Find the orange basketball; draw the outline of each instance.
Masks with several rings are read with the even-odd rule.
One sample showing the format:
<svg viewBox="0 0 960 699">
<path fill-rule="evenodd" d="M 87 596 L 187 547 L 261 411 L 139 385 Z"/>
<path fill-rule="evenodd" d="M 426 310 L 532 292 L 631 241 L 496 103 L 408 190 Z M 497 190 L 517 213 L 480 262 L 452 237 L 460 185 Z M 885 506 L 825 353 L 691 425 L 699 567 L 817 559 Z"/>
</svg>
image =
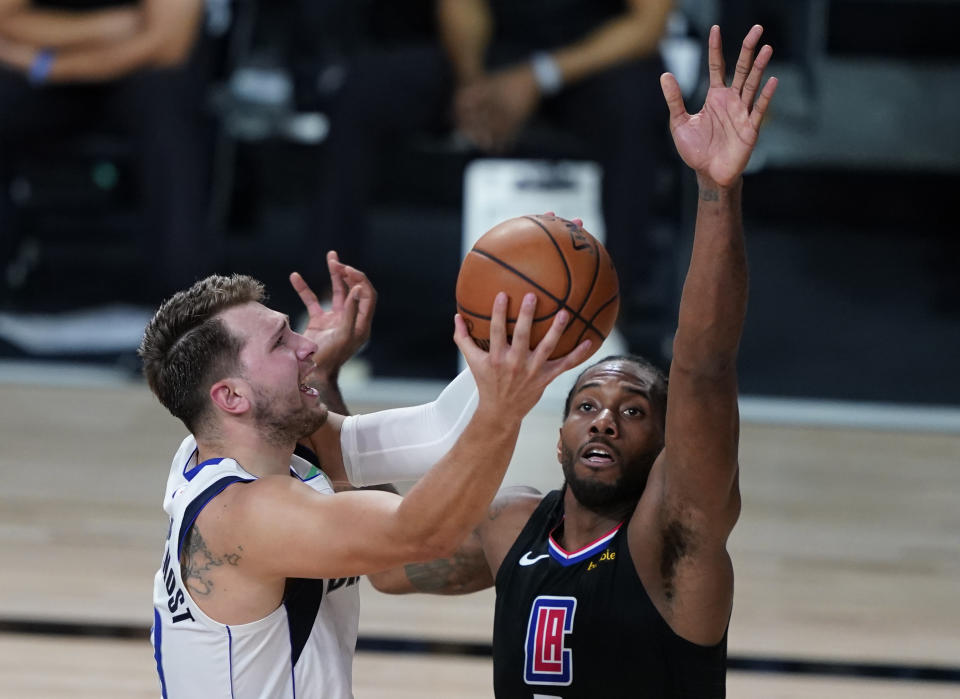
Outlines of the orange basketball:
<svg viewBox="0 0 960 699">
<path fill-rule="evenodd" d="M 592 340 L 594 352 L 614 327 L 619 309 L 619 282 L 612 260 L 604 247 L 594 237 L 571 221 L 553 216 L 530 215 L 506 220 L 483 235 L 468 253 L 461 266 L 456 287 L 457 308 L 475 342 L 485 349 L 489 346 L 489 321 L 494 298 L 500 290 L 508 293 L 507 332 L 511 336 L 523 296 L 530 291 L 538 296 L 531 341 L 533 347 L 545 336 L 558 310 L 565 309 L 571 314 L 571 318 L 551 358 L 567 354 L 586 338 Z"/>
</svg>

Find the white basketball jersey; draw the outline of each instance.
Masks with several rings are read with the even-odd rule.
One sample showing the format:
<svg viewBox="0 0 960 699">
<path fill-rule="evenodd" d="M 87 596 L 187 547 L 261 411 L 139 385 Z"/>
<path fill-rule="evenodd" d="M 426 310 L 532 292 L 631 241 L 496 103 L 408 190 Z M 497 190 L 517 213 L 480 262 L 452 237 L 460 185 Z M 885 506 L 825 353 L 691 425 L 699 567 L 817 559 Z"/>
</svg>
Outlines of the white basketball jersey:
<svg viewBox="0 0 960 699">
<path fill-rule="evenodd" d="M 358 577 L 329 580 L 288 579 L 283 603 L 266 618 L 240 625 L 227 625 L 212 620 L 201 611 L 181 578 L 179 559 L 184 538 L 201 510 L 228 485 L 257 479 L 232 459 L 216 459 L 197 464 L 196 440 L 191 436 L 184 440 L 173 460 L 164 499 L 164 509 L 171 518 L 161 566 L 154 579 L 154 620 L 151 638 L 164 699 L 260 699 L 352 698 L 352 662 L 357 636 L 359 601 Z M 334 491 L 322 472 L 310 477 L 311 465 L 299 456 L 291 457 L 291 472 L 318 492 L 332 495 Z"/>
</svg>

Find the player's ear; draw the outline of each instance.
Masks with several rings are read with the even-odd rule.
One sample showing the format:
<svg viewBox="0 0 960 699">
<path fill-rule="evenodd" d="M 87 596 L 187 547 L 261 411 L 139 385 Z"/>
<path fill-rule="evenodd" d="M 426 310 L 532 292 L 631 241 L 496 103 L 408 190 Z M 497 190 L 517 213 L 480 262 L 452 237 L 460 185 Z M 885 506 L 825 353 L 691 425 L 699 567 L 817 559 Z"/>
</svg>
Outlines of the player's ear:
<svg viewBox="0 0 960 699">
<path fill-rule="evenodd" d="M 562 463 L 562 429 L 558 431 L 558 438 L 556 455 L 558 463 Z"/>
<path fill-rule="evenodd" d="M 211 387 L 209 395 L 214 406 L 227 413 L 234 415 L 242 414 L 250 409 L 249 392 L 249 386 L 242 379 L 230 378 L 215 382 Z"/>
</svg>

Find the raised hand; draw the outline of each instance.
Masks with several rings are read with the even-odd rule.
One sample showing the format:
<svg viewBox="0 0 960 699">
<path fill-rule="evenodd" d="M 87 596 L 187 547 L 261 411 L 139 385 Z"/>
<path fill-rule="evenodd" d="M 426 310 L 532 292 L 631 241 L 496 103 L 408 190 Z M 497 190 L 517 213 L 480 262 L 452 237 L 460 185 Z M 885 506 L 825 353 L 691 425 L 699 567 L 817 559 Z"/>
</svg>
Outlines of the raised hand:
<svg viewBox="0 0 960 699">
<path fill-rule="evenodd" d="M 454 340 L 463 354 L 477 383 L 480 399 L 478 410 L 490 410 L 503 419 L 522 419 L 538 401 L 547 385 L 559 375 L 580 363 L 589 356 L 591 343 L 587 339 L 568 354 L 553 360 L 549 360 L 569 319 L 569 313 L 563 310 L 557 313 L 549 330 L 535 348 L 530 349 L 531 330 L 536 306 L 536 296 L 530 292 L 523 298 L 512 336 L 509 340 L 506 333 L 508 299 L 507 294 L 501 291 L 495 298 L 491 315 L 489 351 L 480 349 L 469 334 L 464 321 L 458 314 L 455 318 Z"/>
<path fill-rule="evenodd" d="M 302 331 L 305 336 L 317 343 L 318 349 L 313 358 L 322 373 L 335 376 L 343 364 L 366 343 L 370 336 L 373 316 L 377 297 L 376 291 L 364 273 L 340 262 L 335 251 L 331 251 L 326 255 L 331 281 L 332 296 L 330 310 L 324 310 L 317 297 L 299 273 L 295 272 L 290 275 L 290 281 L 307 310 L 309 318 L 307 327 Z"/>
<path fill-rule="evenodd" d="M 759 24 L 751 28 L 744 40 L 731 84 L 726 87 L 724 75 L 725 71 L 719 26 L 714 25 L 710 31 L 708 53 L 710 86 L 702 109 L 695 115 L 687 114 L 679 86 L 673 74 L 665 73 L 661 76 L 661 85 L 670 113 L 670 128 L 679 155 L 698 175 L 708 177 L 720 186 L 728 186 L 734 183 L 744 170 L 757 141 L 760 125 L 777 86 L 777 78 L 771 77 L 758 94 L 764 71 L 772 55 L 772 48 L 765 44 L 754 57 L 763 29 Z"/>
</svg>

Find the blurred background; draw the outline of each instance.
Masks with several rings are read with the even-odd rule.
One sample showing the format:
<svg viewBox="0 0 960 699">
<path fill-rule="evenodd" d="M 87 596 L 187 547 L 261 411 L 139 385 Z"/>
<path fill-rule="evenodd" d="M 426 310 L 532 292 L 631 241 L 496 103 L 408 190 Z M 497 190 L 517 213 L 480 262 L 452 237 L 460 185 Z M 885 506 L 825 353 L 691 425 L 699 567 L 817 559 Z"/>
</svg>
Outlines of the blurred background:
<svg viewBox="0 0 960 699">
<path fill-rule="evenodd" d="M 326 285 L 325 251 L 367 272 L 380 294 L 372 340 L 342 376 L 348 402 L 357 409 L 428 400 L 458 369 L 451 324 L 457 269 L 470 242 L 499 219 L 552 209 L 604 238 L 620 270 L 622 301 L 614 348 L 640 352 L 666 367 L 695 211 L 695 183 L 672 149 L 657 78 L 665 66 L 679 77 L 690 112 L 699 109 L 705 90 L 704 40 L 710 24 L 721 24 L 731 67 L 747 27 L 760 22 L 776 52 L 769 71 L 781 81 L 745 179 L 745 219 L 752 276 L 750 306 L 741 350 L 740 381 L 746 424 L 855 429 L 847 458 L 853 470 L 887 453 L 889 470 L 930 478 L 932 499 L 955 493 L 960 446 L 960 284 L 955 196 L 960 186 L 960 46 L 960 2 L 953 0 L 281 0 L 0 0 L 0 384 L 6 517 L 3 542 L 8 555 L 22 557 L 24 541 L 49 542 L 87 516 L 65 504 L 47 476 L 20 480 L 48 435 L 62 430 L 75 438 L 39 461 L 70 483 L 84 478 L 58 470 L 123 460 L 103 445 L 138 439 L 162 423 L 165 442 L 154 436 L 143 464 L 155 486 L 142 496 L 139 480 L 118 491 L 158 513 L 162 471 L 179 428 L 148 408 L 135 351 L 144 325 L 162 299 L 208 273 L 244 272 L 265 280 L 274 305 L 296 317 L 302 311 L 285 278 L 295 268 L 320 292 Z M 923 676 L 925 659 L 941 666 L 917 696 L 934 696 L 931 686 L 960 693 L 956 631 L 932 652 L 838 652 L 834 660 L 879 660 Z M 41 624 L 91 619 L 40 601 L 1 608 L 0 630 L 51 630 Z M 804 444 L 821 444 L 823 433 L 769 433 L 746 447 L 781 465 L 803 460 Z M 561 83 L 531 69 L 532 55 L 578 56 L 576 75 Z M 927 548 L 943 589 L 956 588 L 957 546 L 942 542 Z M 937 499 L 940 513 L 929 537 L 956 532 L 953 508 Z M 775 495 L 798 484 L 769 476 L 770 511 L 784 507 Z M 120 614 L 113 628 L 136 636 L 140 617 Z M 765 645 L 755 639 L 730 648 L 755 661 Z M 141 420 L 125 424 L 115 413 L 128 400 Z M 786 660 L 816 650 L 772 644 Z M 595 40 L 614 23 L 630 41 Z M 78 500 L 97 509 L 100 493 Z M 932 505 L 926 497 L 911 502 L 919 511 Z M 798 451 L 778 457 L 778 442 Z"/>
<path fill-rule="evenodd" d="M 461 77 L 443 44 L 470 17 L 438 20 L 436 0 L 292 0 L 270 4 L 247 0 L 178 0 L 163 17 L 139 20 L 150 1 L 6 2 L 15 6 L 0 23 L 1 55 L 31 45 L 20 66 L 0 56 L 0 355 L 121 363 L 131 367 L 141 321 L 167 294 L 210 272 L 245 271 L 266 280 L 276 305 L 298 311 L 285 277 L 295 267 L 320 289 L 326 281 L 324 251 L 335 247 L 343 260 L 368 272 L 380 292 L 380 314 L 365 359 L 373 376 L 445 379 L 457 370 L 450 334 L 453 290 L 464 238 L 464 207 L 486 206 L 500 220 L 525 213 L 531 188 L 565 216 L 583 216 L 587 230 L 604 232 L 620 268 L 623 292 L 620 329 L 629 347 L 666 362 L 693 211 L 689 176 L 672 151 L 657 81 L 661 56 L 682 79 L 691 112 L 700 107 L 703 88 L 701 45 L 710 23 L 720 22 L 732 56 L 749 24 L 763 22 L 781 85 L 747 176 L 745 203 L 753 280 L 750 312 L 742 350 L 742 390 L 750 394 L 952 405 L 960 394 L 960 375 L 947 362 L 960 348 L 956 226 L 951 215 L 960 174 L 960 140 L 954 128 L 960 94 L 960 58 L 952 33 L 960 24 L 960 4 L 946 0 L 674 2 L 648 56 L 631 56 L 542 100 L 516 130 L 486 149 L 477 145 L 455 104 L 474 77 Z M 489 3 L 504 36 L 493 33 L 487 77 L 524 62 L 533 49 L 575 41 L 559 17 L 549 21 L 551 3 Z M 544 163 L 539 175 L 495 185 L 465 178 L 471 166 L 511 168 L 506 158 Z M 45 80 L 29 76 L 45 30 L 61 43 Z M 623 2 L 585 11 L 568 2 L 574 21 L 597 23 Z M 575 176 L 589 162 L 608 174 L 592 180 Z M 596 215 L 563 207 L 592 201 Z M 517 28 L 536 20 L 540 29 L 525 36 Z"/>
</svg>

